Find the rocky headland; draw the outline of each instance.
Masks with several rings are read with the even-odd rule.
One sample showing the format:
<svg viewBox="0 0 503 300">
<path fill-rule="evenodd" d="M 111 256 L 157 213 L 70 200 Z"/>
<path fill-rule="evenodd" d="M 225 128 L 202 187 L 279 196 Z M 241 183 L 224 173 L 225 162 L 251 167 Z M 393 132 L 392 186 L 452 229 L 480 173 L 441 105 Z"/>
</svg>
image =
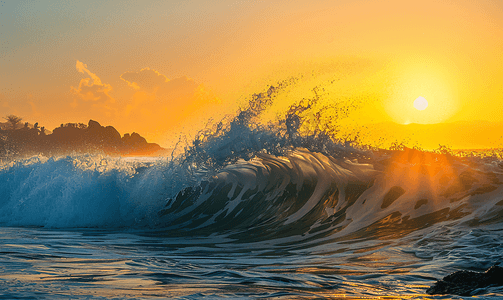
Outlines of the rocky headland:
<svg viewBox="0 0 503 300">
<path fill-rule="evenodd" d="M 142 156 L 155 155 L 165 149 L 154 143 L 147 142 L 145 138 L 134 132 L 130 134 L 127 133 L 122 136 L 113 126 L 102 126 L 96 121 L 90 120 L 87 125 L 82 123 L 71 123 L 63 124 L 49 133 L 43 127 L 31 126 L 26 122 L 23 128 L 0 129 L 0 157 L 11 157 L 36 155 L 40 154 L 49 156 L 76 153 L 94 153 L 99 152 L 111 155 L 135 155 Z"/>
</svg>

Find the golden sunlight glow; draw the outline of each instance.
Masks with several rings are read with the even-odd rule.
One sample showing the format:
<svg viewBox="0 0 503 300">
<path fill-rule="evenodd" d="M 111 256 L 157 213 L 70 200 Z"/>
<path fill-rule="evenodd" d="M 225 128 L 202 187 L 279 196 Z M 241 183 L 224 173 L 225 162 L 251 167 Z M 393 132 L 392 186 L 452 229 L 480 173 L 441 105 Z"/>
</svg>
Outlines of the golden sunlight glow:
<svg viewBox="0 0 503 300">
<path fill-rule="evenodd" d="M 421 97 L 416 98 L 413 104 L 416 109 L 419 110 L 425 110 L 428 106 L 428 102 L 424 97 L 420 96 Z"/>
<path fill-rule="evenodd" d="M 322 106 L 346 106 L 348 114 L 336 116 L 325 110 L 329 124 L 336 124 L 342 136 L 353 136 L 358 132 L 359 141 L 384 147 L 396 141 L 434 149 L 440 144 L 459 149 L 502 148 L 503 140 L 500 133 L 503 126 L 503 54 L 503 1 L 445 1 L 427 0 L 419 2 L 394 0 L 378 1 L 229 1 L 190 1 L 181 6 L 174 1 L 159 1 L 158 5 L 145 5 L 143 1 L 114 2 L 121 2 L 121 13 L 114 14 L 113 26 L 106 22 L 87 22 L 84 27 L 74 24 L 114 12 L 115 5 L 91 5 L 80 1 L 73 5 L 60 5 L 54 10 L 41 1 L 26 5 L 21 1 L 3 1 L 2 11 L 7 17 L 0 18 L 0 32 L 20 33 L 3 37 L 1 50 L 9 55 L 0 55 L 0 118 L 10 114 L 18 115 L 31 124 L 37 123 L 51 130 L 65 123 L 96 121 L 113 126 L 121 133 L 137 132 L 148 140 L 169 148 L 178 143 L 181 136 L 193 136 L 207 124 L 210 118 L 215 122 L 228 115 L 234 115 L 255 94 L 286 81 L 270 108 L 259 116 L 265 125 L 284 116 L 292 104 L 319 96 L 318 105 L 305 115 L 311 122 Z M 419 110 L 412 102 L 420 96 L 427 100 L 427 109 Z M 51 8 L 51 19 L 39 12 Z M 29 16 L 40 16 L 35 23 Z M 146 15 L 153 22 L 142 22 Z M 68 16 L 83 16 L 76 21 Z M 44 39 L 39 39 L 39 32 L 44 32 Z"/>
<path fill-rule="evenodd" d="M 457 96 L 458 89 L 454 83 L 456 81 L 451 71 L 446 67 L 440 65 L 431 60 L 425 59 L 410 65 L 408 69 L 399 73 L 385 103 L 385 109 L 388 114 L 396 123 L 403 124 L 413 123 L 424 124 L 432 124 L 444 122 L 454 115 L 457 110 L 459 100 Z M 428 112 L 426 115 L 421 111 L 428 107 Z M 415 99 L 413 107 L 410 104 L 410 99 Z M 416 99 L 416 98 L 418 94 L 422 96 Z"/>
</svg>

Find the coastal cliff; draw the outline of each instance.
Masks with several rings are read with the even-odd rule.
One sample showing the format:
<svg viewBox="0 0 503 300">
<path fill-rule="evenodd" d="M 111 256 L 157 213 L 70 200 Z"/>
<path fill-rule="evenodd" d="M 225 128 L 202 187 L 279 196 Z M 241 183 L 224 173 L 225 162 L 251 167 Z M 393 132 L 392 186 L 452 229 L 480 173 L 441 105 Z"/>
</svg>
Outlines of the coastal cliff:
<svg viewBox="0 0 503 300">
<path fill-rule="evenodd" d="M 154 155 L 158 152 L 165 149 L 154 143 L 149 143 L 146 139 L 135 132 L 131 134 L 127 133 L 122 136 L 113 126 L 103 126 L 96 121 L 90 120 L 87 125 L 80 123 L 72 123 L 62 124 L 48 135 L 46 130 L 37 126 L 30 126 L 27 122 L 23 128 L 15 129 L 0 129 L 0 157 L 21 156 L 42 154 L 43 155 L 61 155 L 73 153 L 86 153 L 101 152 L 111 155 Z"/>
</svg>

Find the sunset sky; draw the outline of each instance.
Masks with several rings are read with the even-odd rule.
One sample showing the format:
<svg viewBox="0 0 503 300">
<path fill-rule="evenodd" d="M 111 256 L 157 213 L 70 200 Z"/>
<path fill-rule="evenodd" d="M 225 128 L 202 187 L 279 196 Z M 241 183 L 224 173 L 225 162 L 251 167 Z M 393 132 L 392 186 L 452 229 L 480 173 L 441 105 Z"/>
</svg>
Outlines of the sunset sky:
<svg viewBox="0 0 503 300">
<path fill-rule="evenodd" d="M 370 126 L 392 122 L 399 124 L 432 124 L 465 121 L 503 122 L 503 0 L 411 1 L 159 1 L 17 1 L 2 0 L 0 6 L 0 115 L 17 114 L 30 123 L 37 122 L 51 130 L 63 123 L 96 120 L 103 125 L 113 125 L 122 133 L 136 131 L 151 141 L 170 148 L 181 133 L 193 134 L 212 117 L 216 119 L 236 111 L 251 95 L 288 78 L 302 78 L 279 98 L 285 105 L 310 97 L 315 86 L 322 87 L 326 92 L 325 102 L 363 99 L 350 118 L 354 126 Z M 487 143 L 457 144 L 444 134 L 445 144 L 455 147 L 503 146 L 500 132 L 484 132 Z M 428 100 L 428 107 L 421 111 L 414 108 L 413 101 L 420 96 Z"/>
</svg>

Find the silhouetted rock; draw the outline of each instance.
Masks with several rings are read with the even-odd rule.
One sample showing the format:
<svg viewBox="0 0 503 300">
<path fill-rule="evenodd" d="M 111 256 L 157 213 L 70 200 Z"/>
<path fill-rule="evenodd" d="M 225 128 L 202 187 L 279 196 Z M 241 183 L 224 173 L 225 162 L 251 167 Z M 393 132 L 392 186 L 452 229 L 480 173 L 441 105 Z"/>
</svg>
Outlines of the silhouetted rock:
<svg viewBox="0 0 503 300">
<path fill-rule="evenodd" d="M 131 135 L 127 133 L 122 137 L 122 141 L 129 150 L 126 154 L 133 155 L 149 155 L 150 153 L 154 153 L 164 149 L 157 144 L 153 143 L 148 143 L 146 139 L 142 137 L 134 131 Z"/>
<path fill-rule="evenodd" d="M 88 129 L 93 130 L 94 130 L 98 129 L 102 127 L 99 122 L 93 120 L 89 120 L 88 125 Z"/>
<path fill-rule="evenodd" d="M 111 126 L 104 127 L 94 120 L 89 120 L 88 127 L 83 130 L 85 134 L 88 143 L 97 144 L 104 144 L 118 146 L 121 142 L 121 136 L 119 132 L 115 128 Z"/>
<path fill-rule="evenodd" d="M 134 132 L 130 135 L 126 133 L 122 139 L 119 132 L 112 126 L 102 126 L 96 121 L 90 120 L 87 125 L 80 123 L 72 123 L 62 124 L 50 134 L 45 135 L 45 129 L 43 126 L 39 131 L 38 126 L 33 128 L 26 126 L 20 129 L 13 130 L 2 130 L 0 133 L 0 156 L 27 155 L 43 154 L 50 155 L 65 154 L 75 152 L 91 152 L 100 151 L 108 154 L 145 155 L 151 155 L 160 150 L 165 150 L 157 144 L 147 142 L 145 138 Z"/>
<path fill-rule="evenodd" d="M 138 133 L 134 132 L 130 135 L 127 132 L 122 139 L 122 140 L 126 145 L 134 147 L 140 147 L 146 145 L 147 143 L 146 139 L 140 136 Z"/>
<path fill-rule="evenodd" d="M 484 272 L 460 271 L 451 274 L 438 281 L 426 291 L 429 295 L 442 294 L 450 294 L 464 296 L 472 295 L 475 290 L 492 286 L 499 286 L 503 285 L 503 268 L 498 266 L 493 266 Z"/>
</svg>

